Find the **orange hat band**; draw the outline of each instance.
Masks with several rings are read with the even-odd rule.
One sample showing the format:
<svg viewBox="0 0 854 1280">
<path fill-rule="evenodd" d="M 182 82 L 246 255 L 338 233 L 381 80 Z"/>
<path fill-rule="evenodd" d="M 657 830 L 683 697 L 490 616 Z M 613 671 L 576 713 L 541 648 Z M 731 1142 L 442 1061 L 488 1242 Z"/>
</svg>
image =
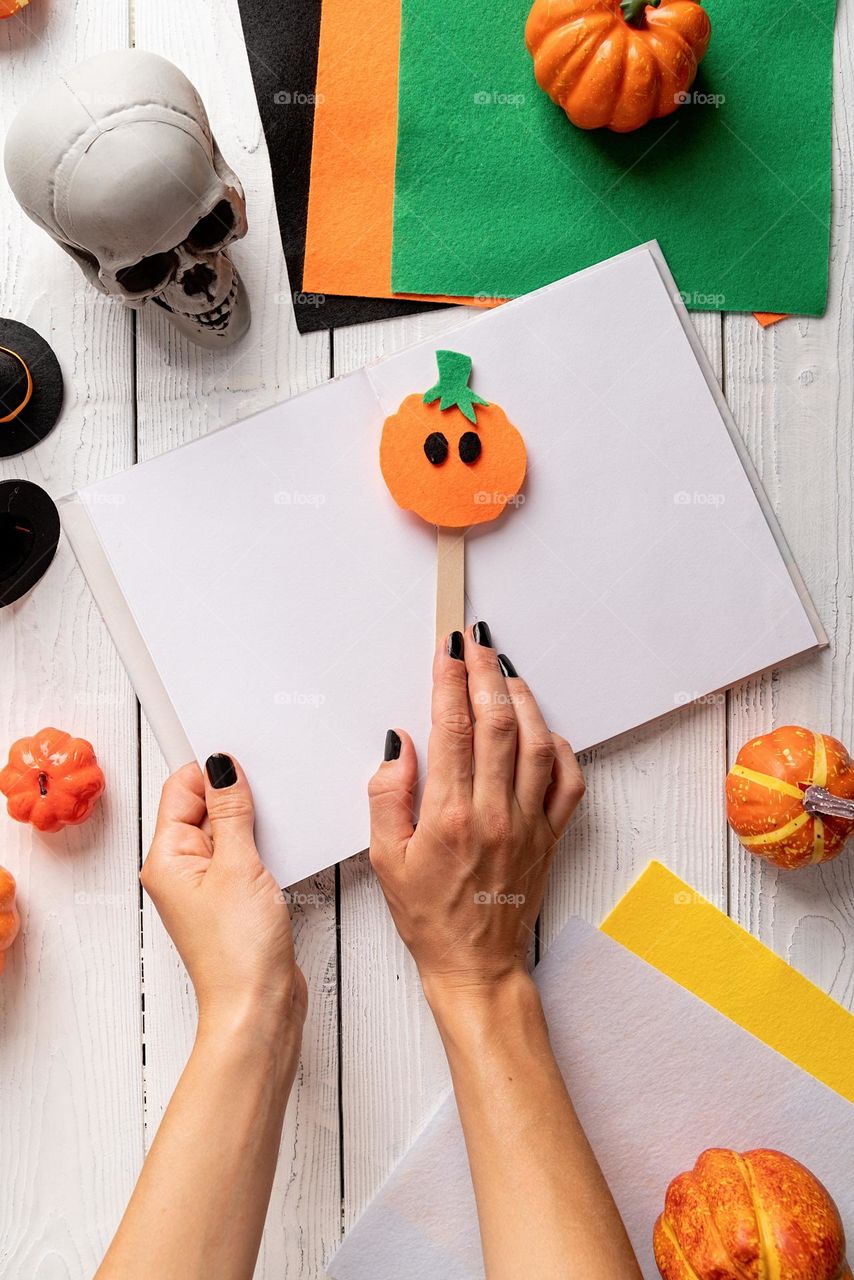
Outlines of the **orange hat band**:
<svg viewBox="0 0 854 1280">
<path fill-rule="evenodd" d="M 29 402 L 33 392 L 33 380 L 28 366 L 19 353 L 7 347 L 0 346 L 0 351 L 4 351 L 18 361 L 26 374 L 26 389 L 22 400 L 10 413 L 0 418 L 0 425 L 10 422 L 17 418 Z"/>
</svg>

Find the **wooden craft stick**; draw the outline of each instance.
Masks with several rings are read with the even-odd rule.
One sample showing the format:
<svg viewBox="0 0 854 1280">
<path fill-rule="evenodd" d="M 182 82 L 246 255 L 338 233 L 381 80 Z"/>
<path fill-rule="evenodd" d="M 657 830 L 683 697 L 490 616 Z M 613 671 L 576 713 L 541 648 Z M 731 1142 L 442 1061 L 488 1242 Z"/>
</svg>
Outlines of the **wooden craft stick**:
<svg viewBox="0 0 854 1280">
<path fill-rule="evenodd" d="M 437 641 L 452 631 L 464 629 L 465 615 L 464 547 L 465 543 L 465 530 L 439 527 L 437 531 L 437 584 L 436 607 L 436 635 Z"/>
</svg>

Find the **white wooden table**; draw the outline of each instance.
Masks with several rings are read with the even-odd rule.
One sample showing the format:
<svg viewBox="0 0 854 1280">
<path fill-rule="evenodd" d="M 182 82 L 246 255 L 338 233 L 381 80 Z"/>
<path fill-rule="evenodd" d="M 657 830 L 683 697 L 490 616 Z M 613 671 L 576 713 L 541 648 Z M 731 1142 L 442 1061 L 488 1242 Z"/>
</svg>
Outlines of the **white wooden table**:
<svg viewBox="0 0 854 1280">
<path fill-rule="evenodd" d="M 17 736 L 51 723 L 92 739 L 108 774 L 108 794 L 91 823 L 58 836 L 41 837 L 0 815 L 0 859 L 18 878 L 24 928 L 0 983 L 0 1273 L 9 1280 L 78 1280 L 93 1273 L 114 1229 L 192 1041 L 196 1010 L 186 974 L 136 879 L 166 770 L 67 542 L 46 578 L 26 599 L 0 613 L 0 755 Z M 843 1004 L 854 1006 L 854 856 L 784 877 L 744 854 L 726 832 L 721 791 L 727 764 L 742 741 L 772 726 L 796 721 L 854 742 L 852 687 L 852 495 L 854 383 L 851 259 L 852 189 L 851 0 L 839 0 L 830 301 L 823 319 L 790 319 L 764 333 L 751 316 L 698 315 L 696 324 L 832 640 L 830 651 L 683 710 L 587 757 L 588 795 L 557 860 L 543 920 L 546 943 L 573 912 L 597 922 L 653 856 L 659 857 Z M 96 52 L 135 43 L 175 60 L 200 89 L 221 148 L 247 188 L 251 232 L 234 254 L 253 297 L 254 329 L 234 354 L 211 356 L 186 346 L 153 307 L 136 321 L 90 289 L 71 261 L 25 218 L 0 179 L 0 313 L 32 324 L 54 344 L 66 378 L 66 406 L 60 426 L 36 450 L 1 463 L 0 476 L 31 478 L 56 497 L 296 393 L 366 361 L 454 323 L 451 311 L 301 338 L 294 327 L 266 157 L 235 0 L 34 0 L 26 15 L 0 24 L 0 104 L 4 132 L 19 105 L 58 71 Z M 448 1088 L 443 1056 L 411 964 L 398 941 L 364 855 L 313 879 L 296 914 L 298 953 L 312 996 L 301 1069 L 290 1108 L 257 1276 L 312 1280 Z"/>
</svg>

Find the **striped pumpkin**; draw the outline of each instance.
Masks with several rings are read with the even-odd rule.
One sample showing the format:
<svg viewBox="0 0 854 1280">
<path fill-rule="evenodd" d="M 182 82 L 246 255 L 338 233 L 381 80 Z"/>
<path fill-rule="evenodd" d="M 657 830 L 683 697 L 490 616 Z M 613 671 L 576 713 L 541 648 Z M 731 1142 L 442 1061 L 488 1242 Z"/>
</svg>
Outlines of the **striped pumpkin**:
<svg viewBox="0 0 854 1280">
<path fill-rule="evenodd" d="M 777 1151 L 762 1149 L 740 1153 L 727 1149 L 710 1149 L 701 1154 L 692 1170 L 678 1175 L 667 1188 L 664 1211 L 655 1224 L 653 1240 L 655 1258 L 662 1280 L 853 1280 L 846 1259 L 845 1235 L 837 1206 L 821 1182 L 795 1159 Z"/>
<path fill-rule="evenodd" d="M 847 799 L 854 798 L 854 768 L 844 745 L 835 738 L 796 726 L 786 726 L 751 740 L 742 747 L 726 780 L 727 820 L 745 848 L 785 869 L 826 861 L 838 855 L 854 827 L 849 819 L 808 814 L 803 803 L 804 793 L 809 786 L 823 787 L 834 795 Z"/>
</svg>

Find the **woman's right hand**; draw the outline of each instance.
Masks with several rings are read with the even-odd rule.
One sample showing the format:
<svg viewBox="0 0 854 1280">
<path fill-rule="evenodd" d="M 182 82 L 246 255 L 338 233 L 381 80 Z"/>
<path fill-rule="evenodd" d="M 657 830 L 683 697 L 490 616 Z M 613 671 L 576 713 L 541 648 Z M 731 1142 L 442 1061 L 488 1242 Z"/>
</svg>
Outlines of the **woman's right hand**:
<svg viewBox="0 0 854 1280">
<path fill-rule="evenodd" d="M 414 828 L 412 806 L 418 766 L 411 738 L 402 730 L 390 731 L 385 759 L 370 782 L 372 860 L 400 935 L 414 957 L 430 1002 L 449 989 L 485 990 L 513 973 L 523 973 L 555 848 L 585 790 L 581 772 L 569 743 L 548 728 L 532 693 L 505 656 L 496 653 L 487 624 L 479 623 L 465 634 L 455 633 L 439 645 L 434 658 L 432 716 L 426 783 L 418 826 Z"/>
</svg>

